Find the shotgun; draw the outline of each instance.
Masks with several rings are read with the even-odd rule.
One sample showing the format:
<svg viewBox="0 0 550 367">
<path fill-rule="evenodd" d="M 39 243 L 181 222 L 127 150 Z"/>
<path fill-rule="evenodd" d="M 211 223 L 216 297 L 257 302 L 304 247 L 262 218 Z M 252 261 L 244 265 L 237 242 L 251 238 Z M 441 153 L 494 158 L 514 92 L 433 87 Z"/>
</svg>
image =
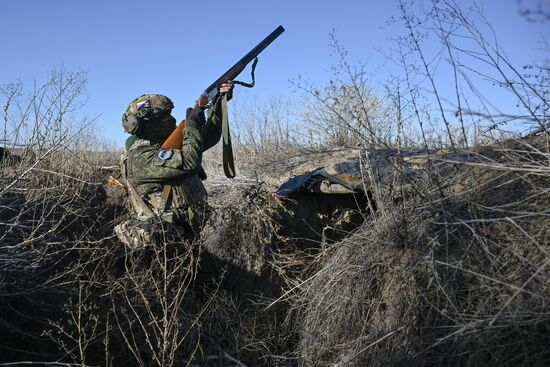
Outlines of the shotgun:
<svg viewBox="0 0 550 367">
<path fill-rule="evenodd" d="M 239 75 L 252 60 L 254 59 L 253 70 L 257 61 L 257 56 L 278 37 L 284 32 L 283 26 L 279 26 L 270 34 L 236 63 L 218 78 L 207 88 L 203 92 L 195 103 L 195 108 L 207 106 L 210 103 L 217 97 L 219 87 L 226 82 L 232 80 Z M 182 144 L 183 136 L 183 132 L 186 122 L 185 118 L 177 127 L 162 145 L 162 149 L 180 149 Z M 253 80 L 252 84 L 238 82 L 234 83 L 251 87 L 254 83 L 254 72 L 252 71 Z"/>
</svg>

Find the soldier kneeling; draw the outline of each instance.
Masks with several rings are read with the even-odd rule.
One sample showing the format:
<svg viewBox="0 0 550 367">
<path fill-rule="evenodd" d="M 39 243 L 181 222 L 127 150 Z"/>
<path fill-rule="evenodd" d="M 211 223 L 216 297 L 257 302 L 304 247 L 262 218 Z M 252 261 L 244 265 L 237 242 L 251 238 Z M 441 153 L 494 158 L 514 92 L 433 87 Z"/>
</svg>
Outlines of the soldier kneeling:
<svg viewBox="0 0 550 367">
<path fill-rule="evenodd" d="M 190 240 L 196 239 L 207 216 L 206 191 L 201 181 L 207 177 L 201 166 L 203 152 L 212 147 L 219 141 L 222 133 L 222 111 L 220 100 L 227 97 L 226 92 L 232 93 L 233 84 L 229 82 L 220 88 L 221 95 L 213 104 L 206 119 L 202 108 L 188 109 L 181 149 L 163 150 L 162 144 L 176 128 L 176 120 L 171 114 L 174 105 L 168 97 L 162 95 L 150 94 L 139 96 L 131 102 L 122 117 L 124 130 L 131 135 L 127 140 L 121 162 L 121 173 L 128 190 L 129 200 L 133 218 L 116 226 L 115 231 L 120 240 L 131 249 L 145 247 L 167 241 Z"/>
</svg>

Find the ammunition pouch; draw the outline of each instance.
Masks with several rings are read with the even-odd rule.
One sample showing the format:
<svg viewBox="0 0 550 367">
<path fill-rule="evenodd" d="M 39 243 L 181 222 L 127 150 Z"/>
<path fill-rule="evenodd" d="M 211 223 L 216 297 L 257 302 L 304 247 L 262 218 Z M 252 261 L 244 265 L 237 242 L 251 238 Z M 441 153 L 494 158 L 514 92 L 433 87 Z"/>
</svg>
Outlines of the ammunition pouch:
<svg viewBox="0 0 550 367">
<path fill-rule="evenodd" d="M 189 212 L 189 208 L 197 208 L 203 206 L 206 200 L 207 194 L 206 190 L 200 179 L 197 175 L 192 175 L 184 178 L 176 184 L 172 185 L 164 185 L 162 192 L 154 192 L 145 196 L 145 201 L 155 214 L 164 221 L 175 224 L 178 223 L 191 223 L 193 214 Z"/>
</svg>

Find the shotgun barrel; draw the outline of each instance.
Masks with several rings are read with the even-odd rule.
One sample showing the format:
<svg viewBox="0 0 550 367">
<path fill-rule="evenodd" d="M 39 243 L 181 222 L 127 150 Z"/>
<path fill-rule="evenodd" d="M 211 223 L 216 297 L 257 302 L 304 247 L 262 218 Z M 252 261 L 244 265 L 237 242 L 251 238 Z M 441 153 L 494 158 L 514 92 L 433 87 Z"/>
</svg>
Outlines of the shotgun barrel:
<svg viewBox="0 0 550 367">
<path fill-rule="evenodd" d="M 278 37 L 284 32 L 283 26 L 279 26 L 270 34 L 230 68 L 208 87 L 201 95 L 208 98 L 209 103 L 217 93 L 212 93 L 217 91 L 218 89 L 225 81 L 232 80 L 239 75 L 252 60 L 253 60 L 267 47 Z"/>
<path fill-rule="evenodd" d="M 207 88 L 204 91 L 200 96 L 195 105 L 195 107 L 205 106 L 209 103 L 214 100 L 218 93 L 218 88 L 225 82 L 233 79 L 237 76 L 245 69 L 246 65 L 256 58 L 260 53 L 285 31 L 282 26 L 279 26 L 270 34 L 223 74 Z M 187 121 L 184 119 L 162 145 L 162 149 L 180 149 L 182 144 L 183 134 L 183 130 Z"/>
</svg>

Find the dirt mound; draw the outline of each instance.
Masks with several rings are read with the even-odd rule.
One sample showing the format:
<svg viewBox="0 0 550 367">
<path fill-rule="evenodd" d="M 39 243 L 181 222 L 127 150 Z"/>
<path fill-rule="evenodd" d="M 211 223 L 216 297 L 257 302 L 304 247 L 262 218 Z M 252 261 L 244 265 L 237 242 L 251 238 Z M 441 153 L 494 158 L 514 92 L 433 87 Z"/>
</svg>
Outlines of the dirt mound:
<svg viewBox="0 0 550 367">
<path fill-rule="evenodd" d="M 238 188 L 218 188 L 210 192 L 210 198 L 211 215 L 206 227 L 202 231 L 201 236 L 203 240 L 202 245 L 205 249 L 202 268 L 213 276 L 223 276 L 227 288 L 232 289 L 242 294 L 249 292 L 259 291 L 268 294 L 273 294 L 277 292 L 273 285 L 266 259 L 272 247 L 275 223 L 271 220 L 267 203 L 267 193 L 261 184 L 252 184 Z"/>
</svg>

